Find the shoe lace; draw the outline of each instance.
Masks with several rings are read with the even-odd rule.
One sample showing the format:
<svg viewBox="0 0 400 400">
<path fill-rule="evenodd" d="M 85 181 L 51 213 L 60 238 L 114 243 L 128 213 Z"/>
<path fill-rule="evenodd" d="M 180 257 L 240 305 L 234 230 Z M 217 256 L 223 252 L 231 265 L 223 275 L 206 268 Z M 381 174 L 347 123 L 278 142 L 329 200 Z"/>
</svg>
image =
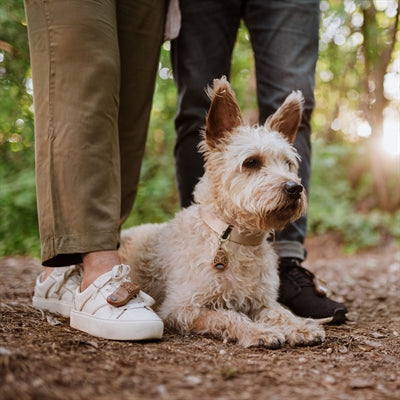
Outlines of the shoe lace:
<svg viewBox="0 0 400 400">
<path fill-rule="evenodd" d="M 286 272 L 288 276 L 290 276 L 299 286 L 300 287 L 315 287 L 314 280 L 314 274 L 306 269 L 302 267 L 299 265 L 293 265 L 288 268 Z"/>
<path fill-rule="evenodd" d="M 111 274 L 105 274 L 100 277 L 101 281 L 97 281 L 97 292 L 101 290 L 105 287 L 107 292 L 111 292 L 118 288 L 123 282 L 131 281 L 129 275 L 130 270 L 130 266 L 124 264 L 120 264 L 114 266 L 111 271 Z"/>
<path fill-rule="evenodd" d="M 82 266 L 78 264 L 70 272 L 66 278 L 73 280 L 75 284 L 80 284 L 80 281 L 81 283 L 83 273 Z"/>
<path fill-rule="evenodd" d="M 62 274 L 62 279 L 59 279 L 54 287 L 54 293 L 61 293 L 66 287 L 74 288 L 80 284 L 82 277 L 82 269 L 80 265 L 77 265 L 73 267 L 65 267 L 58 272 Z"/>
<path fill-rule="evenodd" d="M 128 279 L 129 281 L 129 276 L 130 268 L 128 265 L 124 264 L 118 264 L 120 265 L 115 265 L 112 270 L 112 278 L 118 281 L 124 280 Z"/>
</svg>

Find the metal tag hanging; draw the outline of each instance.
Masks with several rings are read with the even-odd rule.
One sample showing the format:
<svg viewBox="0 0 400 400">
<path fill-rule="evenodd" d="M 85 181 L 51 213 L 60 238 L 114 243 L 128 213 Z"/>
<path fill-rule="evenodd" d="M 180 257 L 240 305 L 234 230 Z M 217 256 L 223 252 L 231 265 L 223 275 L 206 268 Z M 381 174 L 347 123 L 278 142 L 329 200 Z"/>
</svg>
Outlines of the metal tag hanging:
<svg viewBox="0 0 400 400">
<path fill-rule="evenodd" d="M 225 269 L 228 265 L 228 255 L 226 251 L 220 246 L 217 251 L 213 261 L 213 267 L 220 271 Z"/>
<path fill-rule="evenodd" d="M 220 235 L 219 240 L 219 246 L 215 256 L 213 260 L 213 267 L 220 271 L 223 271 L 228 265 L 229 260 L 227 251 L 222 247 L 223 243 L 229 239 L 233 226 L 229 225 L 227 229 Z"/>
</svg>

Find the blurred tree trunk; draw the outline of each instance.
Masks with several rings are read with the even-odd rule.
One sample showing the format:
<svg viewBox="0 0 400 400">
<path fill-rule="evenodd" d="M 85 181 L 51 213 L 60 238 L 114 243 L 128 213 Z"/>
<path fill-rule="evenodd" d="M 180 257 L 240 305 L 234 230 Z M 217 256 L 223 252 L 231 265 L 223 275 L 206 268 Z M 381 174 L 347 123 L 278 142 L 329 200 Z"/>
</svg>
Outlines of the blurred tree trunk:
<svg viewBox="0 0 400 400">
<path fill-rule="evenodd" d="M 382 141 L 383 131 L 383 112 L 388 102 L 384 95 L 384 78 L 391 60 L 392 55 L 396 40 L 396 36 L 399 23 L 400 1 L 398 1 L 397 12 L 392 25 L 387 28 L 386 40 L 382 40 L 381 34 L 377 17 L 377 11 L 373 0 L 361 1 L 361 8 L 364 18 L 362 30 L 364 38 L 362 49 L 365 62 L 365 73 L 363 77 L 363 93 L 361 97 L 362 107 L 365 120 L 367 120 L 371 128 L 370 149 L 370 158 L 378 197 L 383 209 L 390 212 L 393 211 L 396 205 L 391 202 L 388 189 L 386 184 L 386 176 L 379 153 L 378 149 Z"/>
</svg>

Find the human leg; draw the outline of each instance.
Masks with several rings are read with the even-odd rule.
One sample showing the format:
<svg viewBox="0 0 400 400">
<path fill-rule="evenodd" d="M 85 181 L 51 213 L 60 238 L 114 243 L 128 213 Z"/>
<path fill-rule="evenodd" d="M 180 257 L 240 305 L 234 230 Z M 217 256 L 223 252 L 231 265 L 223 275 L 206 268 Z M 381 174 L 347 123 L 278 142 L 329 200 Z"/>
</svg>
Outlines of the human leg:
<svg viewBox="0 0 400 400">
<path fill-rule="evenodd" d="M 237 0 L 226 1 L 202 0 L 198 1 L 186 0 L 181 0 L 180 5 L 182 16 L 182 24 L 179 37 L 172 42 L 172 49 L 171 53 L 174 76 L 178 90 L 178 104 L 175 122 L 177 137 L 174 154 L 176 166 L 176 175 L 181 207 L 188 207 L 193 202 L 193 190 L 198 180 L 203 174 L 203 160 L 196 147 L 202 139 L 201 132 L 210 103 L 204 89 L 211 84 L 213 79 L 218 78 L 224 75 L 229 76 L 232 53 L 240 21 L 241 1 Z"/>
<path fill-rule="evenodd" d="M 26 0 L 25 5 L 27 15 L 34 88 L 35 120 L 35 140 L 38 212 L 41 238 L 43 265 L 55 266 L 75 264 L 82 261 L 81 254 L 93 250 L 103 249 L 109 251 L 116 247 L 118 235 L 119 200 L 115 201 L 115 194 L 120 190 L 119 173 L 118 143 L 116 139 L 118 105 L 115 100 L 118 96 L 119 82 L 119 63 L 116 31 L 109 22 L 115 13 L 112 0 L 96 4 L 92 2 L 70 2 L 66 8 L 63 1 L 38 1 Z M 51 273 L 57 278 L 61 273 L 46 267 L 40 278 L 42 284 Z M 108 167 L 104 174 L 98 172 L 105 169 L 103 163 Z M 103 270 L 99 268 L 96 273 L 101 274 Z M 100 42 L 104 51 L 100 51 Z M 107 112 L 98 112 L 104 108 Z"/>
<path fill-rule="evenodd" d="M 309 188 L 311 148 L 310 141 L 310 119 L 314 104 L 314 81 L 315 69 L 318 53 L 319 0 L 305 1 L 274 1 L 266 2 L 259 0 L 251 0 L 246 3 L 245 21 L 250 33 L 251 41 L 255 55 L 257 86 L 257 93 L 260 123 L 264 123 L 267 117 L 277 109 L 291 91 L 296 90 L 301 90 L 305 99 L 302 120 L 294 144 L 301 158 L 299 174 L 302 179 L 302 183 L 308 193 Z M 306 233 L 306 218 L 302 218 L 282 231 L 276 233 L 276 239 L 278 243 L 282 241 L 303 244 Z M 292 255 L 304 259 L 304 255 L 301 246 L 294 248 Z"/>
<path fill-rule="evenodd" d="M 315 70 L 318 54 L 319 0 L 289 1 L 277 1 L 248 0 L 245 12 L 245 21 L 250 33 L 256 63 L 257 93 L 261 123 L 278 108 L 288 94 L 293 90 L 301 90 L 305 99 L 302 120 L 294 144 L 301 158 L 299 173 L 303 184 L 308 194 L 311 166 L 310 120 L 314 104 L 314 82 Z M 280 302 L 288 306 L 298 315 L 317 318 L 332 318 L 336 322 L 344 322 L 346 307 L 328 298 L 315 286 L 313 274 L 302 267 L 301 263 L 306 257 L 304 242 L 307 226 L 307 218 L 304 216 L 276 233 L 274 246 L 280 258 Z"/>
<path fill-rule="evenodd" d="M 56 1 L 43 2 L 27 0 L 26 5 L 33 72 L 36 114 L 36 145 L 39 213 L 44 265 L 58 266 L 83 261 L 82 293 L 78 287 L 74 297 L 81 300 L 93 286 L 99 289 L 99 278 L 105 288 L 127 280 L 127 270 L 121 275 L 119 268 L 120 261 L 116 250 L 118 242 L 122 211 L 120 145 L 118 122 L 125 121 L 120 112 L 121 106 L 126 110 L 129 105 L 120 94 L 120 79 L 121 75 L 119 48 L 123 46 L 119 34 L 118 15 L 115 2 L 110 0 L 81 2 L 77 1 L 66 2 Z M 157 35 L 157 44 L 151 43 L 152 50 L 161 44 L 162 22 L 151 19 L 158 8 L 160 16 L 164 17 L 164 3 L 150 0 L 140 3 L 144 7 L 129 14 L 133 21 L 155 28 L 160 23 Z M 136 318 L 137 310 L 150 305 L 149 299 L 139 302 L 147 297 L 143 294 L 127 302 L 123 325 L 128 325 L 125 316 Z M 143 338 L 158 337 L 162 332 L 162 322 L 148 309 L 147 316 L 140 324 L 152 324 L 151 332 L 142 332 Z M 148 108 L 143 110 L 143 101 L 130 104 L 143 114 L 143 119 L 148 119 L 152 93 L 140 93 L 139 99 L 146 98 Z M 137 147 L 143 146 L 147 125 L 141 121 L 133 130 L 138 138 Z M 91 303 L 85 301 L 85 306 L 75 310 L 75 319 L 89 319 L 84 307 Z M 137 176 L 142 154 L 136 153 L 140 159 L 134 166 L 133 176 Z M 102 309 L 113 307 L 105 303 L 105 296 L 95 301 L 103 302 Z M 144 37 L 138 37 L 141 46 L 146 47 Z M 143 68 L 143 79 L 148 78 L 149 71 Z M 71 325 L 83 330 L 80 326 L 71 320 Z M 152 63 L 157 66 L 158 52 Z M 130 189 L 138 183 L 134 178 Z M 91 320 L 99 318 L 90 314 Z M 141 339 L 133 334 L 131 339 Z M 113 338 L 113 331 L 106 337 Z M 118 320 L 116 324 L 114 334 L 118 329 Z M 127 25 L 121 25 L 122 32 Z M 101 335 L 101 325 L 97 335 Z M 129 207 L 124 206 L 125 214 Z M 128 10 L 123 11 L 125 17 Z"/>
<path fill-rule="evenodd" d="M 119 80 L 119 59 L 115 24 L 109 23 L 110 19 L 115 18 L 115 9 L 112 1 L 94 2 L 33 1 L 27 0 L 26 4 L 34 89 L 37 191 L 38 209 L 43 264 L 49 266 L 71 265 L 82 261 L 81 254 L 97 250 L 113 250 L 117 247 L 120 210 L 120 181 L 117 128 Z"/>
<path fill-rule="evenodd" d="M 155 83 L 163 32 L 167 1 L 163 0 L 147 0 L 143 1 L 117 0 L 118 37 L 121 66 L 121 80 L 119 114 L 118 122 L 119 146 L 121 165 L 121 204 L 120 225 L 126 220 L 132 208 L 136 194 L 142 160 L 146 141 Z"/>
<path fill-rule="evenodd" d="M 122 1 L 117 2 L 118 43 L 119 47 L 121 68 L 119 100 L 118 131 L 121 178 L 121 202 L 119 227 L 129 214 L 134 202 L 145 145 L 159 54 L 162 38 L 165 13 L 165 2 L 150 0 L 140 2 Z M 160 338 L 163 330 L 163 324 L 159 317 L 148 308 L 155 302 L 152 298 L 141 291 L 137 292 L 126 304 L 118 307 L 108 304 L 111 290 L 115 290 L 111 297 L 124 293 L 129 299 L 136 285 L 131 285 L 129 277 L 129 267 L 121 264 L 117 251 L 105 253 L 101 252 L 85 254 L 83 258 L 85 271 L 85 276 L 90 266 L 92 272 L 97 273 L 99 266 L 104 265 L 105 272 L 80 292 L 75 294 L 74 307 L 71 313 L 71 326 L 97 336 L 118 340 L 135 340 Z M 106 265 L 114 265 L 111 271 Z M 104 302 L 106 295 L 108 303 Z"/>
<path fill-rule="evenodd" d="M 128 216 L 132 208 L 136 194 L 142 160 L 145 148 L 159 55 L 162 39 L 165 14 L 165 2 L 158 2 L 154 8 L 154 0 L 141 3 L 121 0 L 116 3 L 116 15 L 120 61 L 120 77 L 118 129 L 121 179 L 121 208 L 119 222 L 119 228 Z M 83 290 L 101 274 L 109 271 L 111 266 L 122 263 L 116 250 L 107 250 L 88 253 L 83 255 L 83 264 L 86 272 L 80 289 Z"/>
<path fill-rule="evenodd" d="M 69 2 L 66 8 L 63 1 L 38 2 L 27 0 L 26 5 L 30 38 L 36 112 L 35 113 L 39 218 L 41 229 L 44 265 L 66 265 L 82 261 L 81 254 L 94 250 L 115 250 L 118 242 L 119 226 L 132 207 L 144 149 L 161 40 L 165 8 L 164 2 L 140 2 L 142 6 L 119 0 L 117 10 L 113 1 L 89 2 L 83 7 L 80 1 Z M 144 15 L 136 19 L 136 13 Z"/>
</svg>

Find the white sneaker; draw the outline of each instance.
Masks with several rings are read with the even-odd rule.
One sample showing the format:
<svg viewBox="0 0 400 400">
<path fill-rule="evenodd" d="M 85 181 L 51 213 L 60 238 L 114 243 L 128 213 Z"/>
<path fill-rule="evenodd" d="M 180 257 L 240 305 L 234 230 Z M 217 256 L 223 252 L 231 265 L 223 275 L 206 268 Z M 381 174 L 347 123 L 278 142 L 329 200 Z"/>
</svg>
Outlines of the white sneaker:
<svg viewBox="0 0 400 400">
<path fill-rule="evenodd" d="M 41 281 L 42 273 L 37 277 L 32 302 L 34 308 L 60 314 L 65 317 L 69 317 L 72 308 L 74 293 L 80 284 L 82 276 L 82 270 L 80 266 L 72 266 L 68 267 L 57 267 L 42 283 Z"/>
<path fill-rule="evenodd" d="M 129 275 L 130 267 L 122 264 L 114 266 L 112 270 L 102 275 L 93 282 L 88 288 L 81 292 L 79 288 L 76 289 L 70 323 L 72 327 L 98 337 L 114 340 L 136 340 L 161 339 L 163 331 L 163 322 L 151 308 L 155 301 L 152 297 L 143 292 L 130 281 Z"/>
</svg>

